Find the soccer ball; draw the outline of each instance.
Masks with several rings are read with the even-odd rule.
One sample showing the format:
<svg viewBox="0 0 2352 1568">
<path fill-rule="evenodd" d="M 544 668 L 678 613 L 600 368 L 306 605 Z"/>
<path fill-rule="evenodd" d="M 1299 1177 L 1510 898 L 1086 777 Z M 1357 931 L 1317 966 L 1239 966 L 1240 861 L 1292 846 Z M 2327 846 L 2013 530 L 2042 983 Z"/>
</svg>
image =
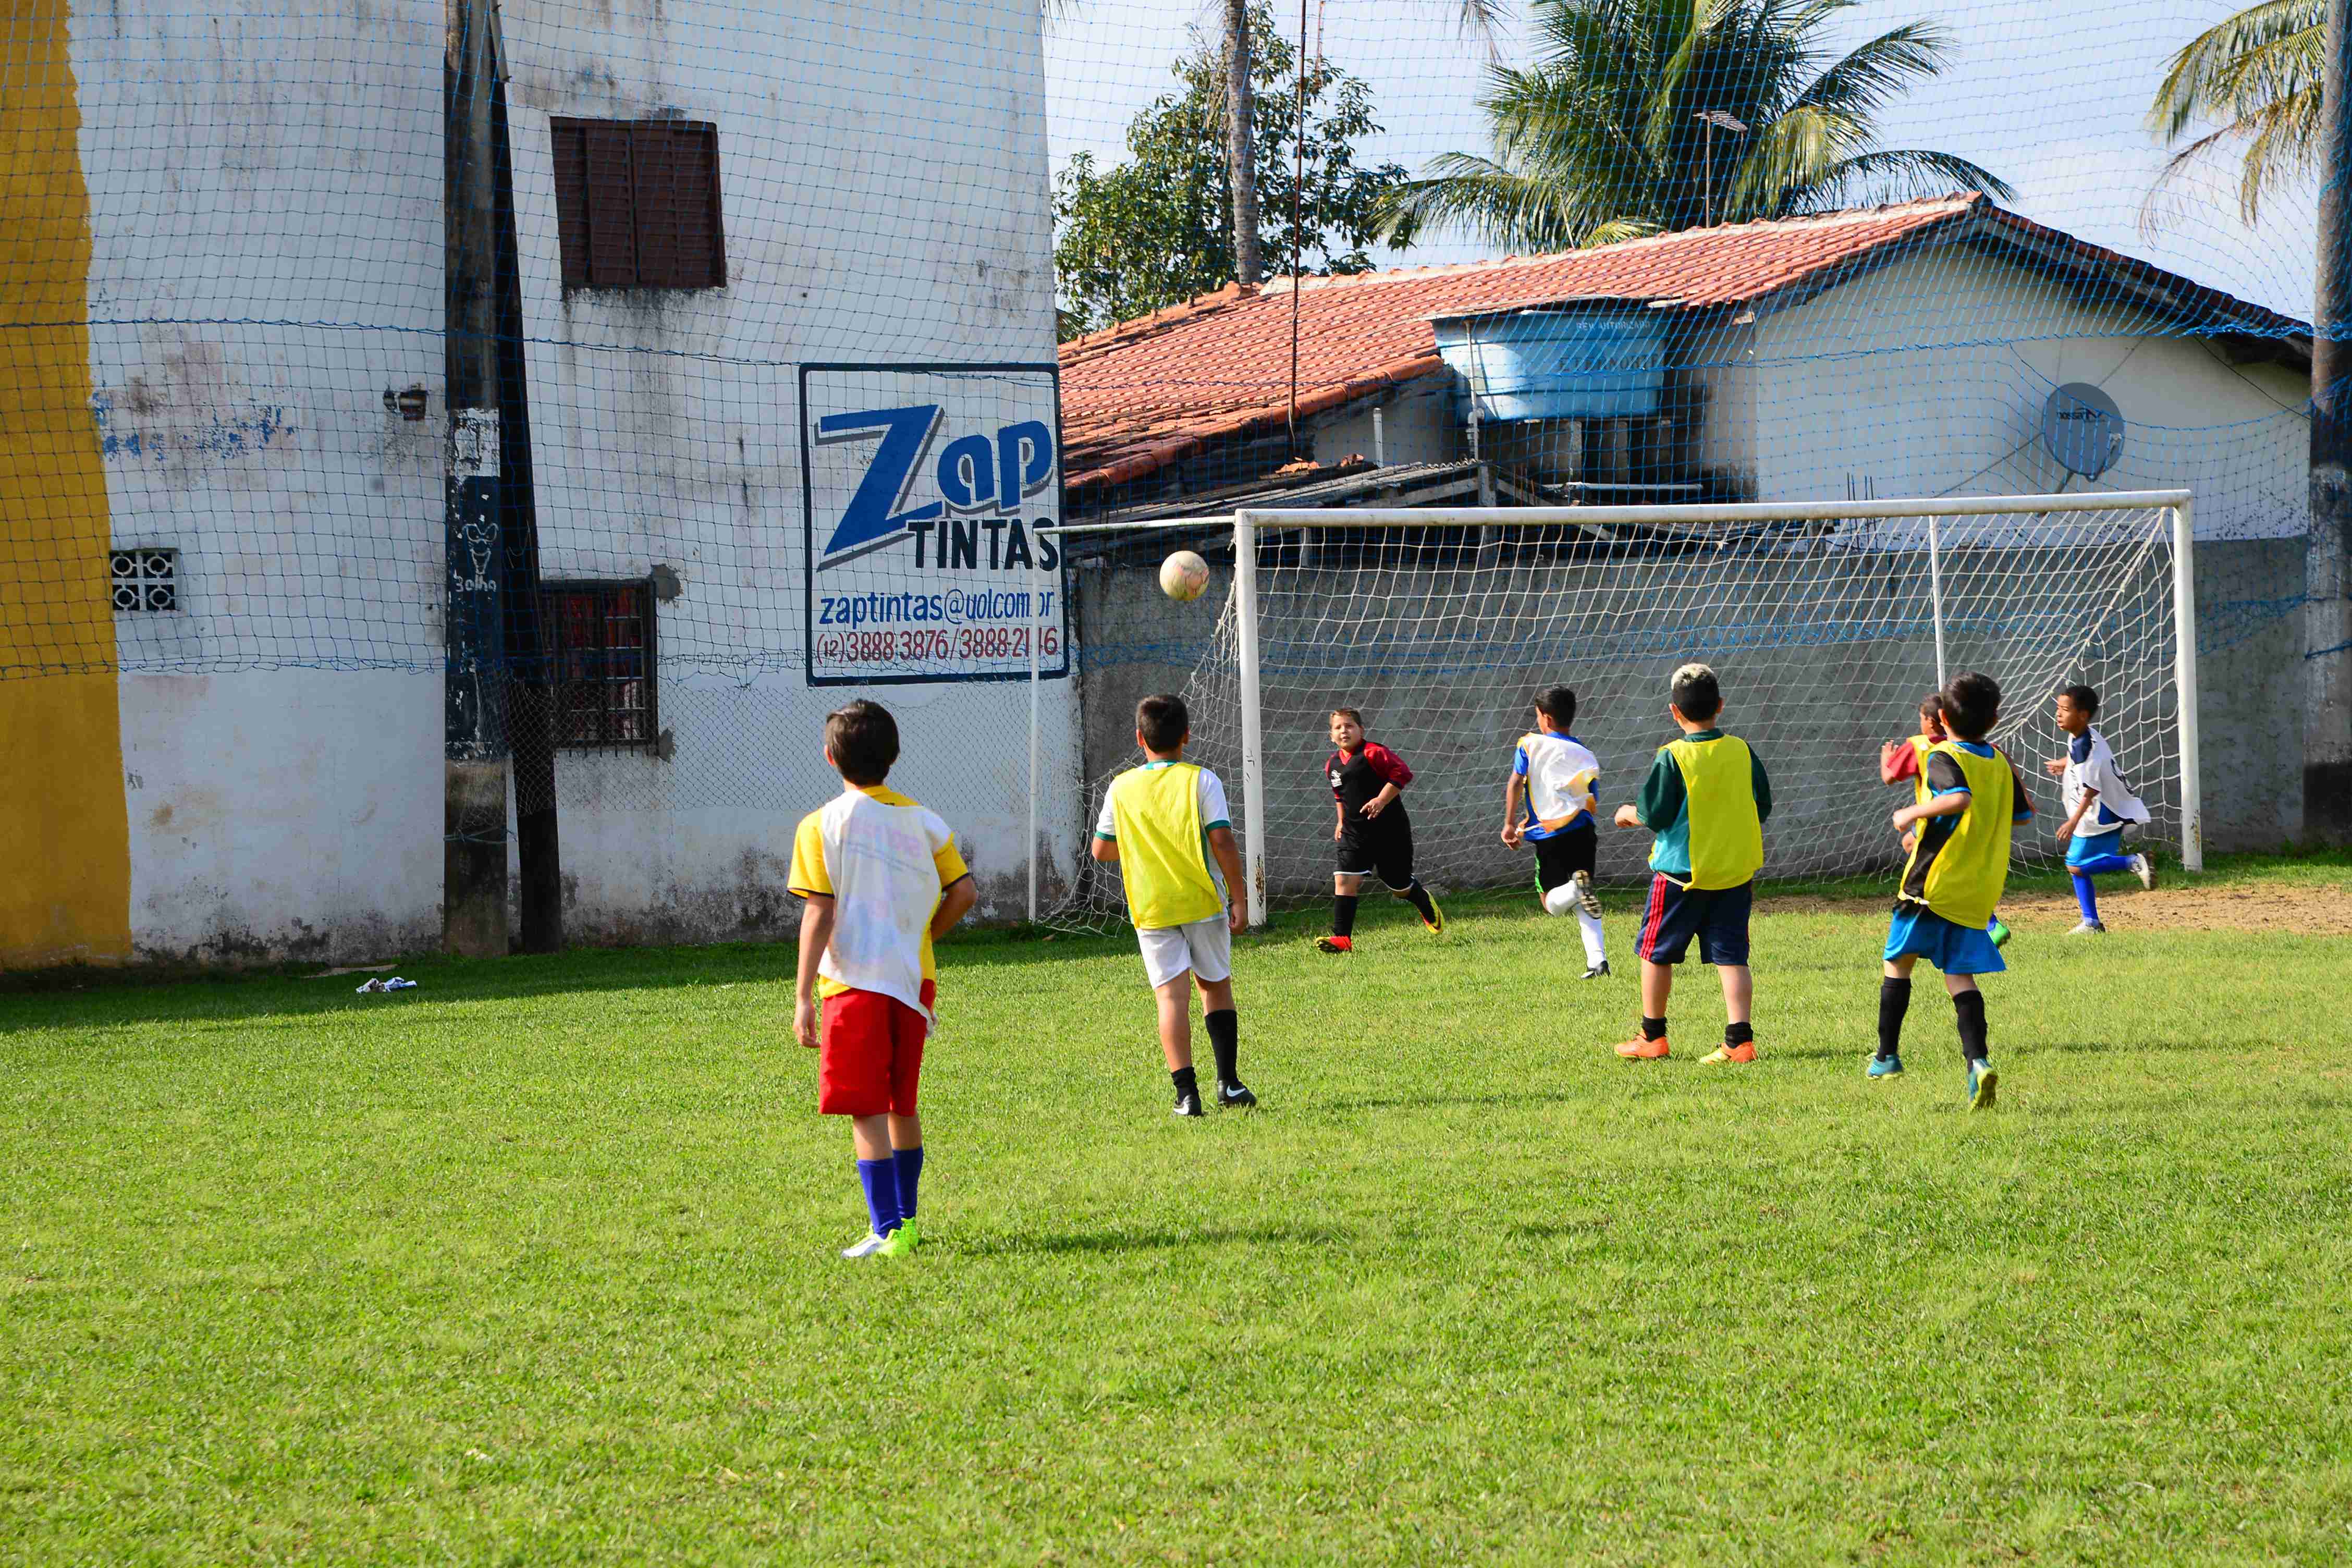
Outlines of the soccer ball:
<svg viewBox="0 0 2352 1568">
<path fill-rule="evenodd" d="M 1170 598 L 1181 602 L 1190 602 L 1199 597 L 1206 589 L 1210 577 L 1210 569 L 1204 559 L 1195 552 L 1182 549 L 1167 556 L 1161 564 L 1159 580 L 1161 589 Z"/>
<path fill-rule="evenodd" d="M 1574 882 L 1570 880 L 1544 893 L 1542 901 L 1548 912 L 1555 916 L 1567 916 L 1575 910 L 1577 903 L 1577 889 Z"/>
</svg>

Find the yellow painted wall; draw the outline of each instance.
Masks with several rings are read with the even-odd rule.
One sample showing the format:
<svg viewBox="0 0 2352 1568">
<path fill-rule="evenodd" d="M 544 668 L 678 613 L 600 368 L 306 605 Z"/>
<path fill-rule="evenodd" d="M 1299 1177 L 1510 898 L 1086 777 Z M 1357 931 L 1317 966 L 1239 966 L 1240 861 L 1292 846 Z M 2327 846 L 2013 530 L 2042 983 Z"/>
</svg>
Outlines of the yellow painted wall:
<svg viewBox="0 0 2352 1568">
<path fill-rule="evenodd" d="M 79 155 L 79 110 L 68 54 L 68 0 L 8 0 L 0 13 L 0 968 L 129 957 L 130 850 L 118 710 L 115 637 L 106 566 L 110 531 L 106 479 L 90 411 L 91 378 L 86 300 L 91 253 L 89 194 Z"/>
</svg>

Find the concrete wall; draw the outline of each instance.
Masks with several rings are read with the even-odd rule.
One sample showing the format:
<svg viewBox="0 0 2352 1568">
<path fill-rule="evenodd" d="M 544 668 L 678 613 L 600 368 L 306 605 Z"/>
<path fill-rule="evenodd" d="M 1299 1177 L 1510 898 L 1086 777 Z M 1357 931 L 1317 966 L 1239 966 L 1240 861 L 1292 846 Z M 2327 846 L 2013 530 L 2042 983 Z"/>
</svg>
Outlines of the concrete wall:
<svg viewBox="0 0 2352 1568">
<path fill-rule="evenodd" d="M 17 18 L 35 88 L 0 107 L 0 268 L 26 287 L 0 305 L 5 401 L 34 415 L 0 433 L 0 494 L 14 519 L 72 515 L 47 553 L 0 552 L 6 677 L 44 667 L 78 672 L 6 680 L 9 734 L 44 755 L 43 785 L 0 801 L 0 845 L 70 873 L 27 875 L 0 905 L 0 963 L 368 957 L 436 941 L 442 879 L 443 360 L 441 5 L 334 0 L 308 11 L 150 0 L 76 11 L 46 0 Z M 572 933 L 583 941 L 760 935 L 777 928 L 792 824 L 840 787 L 818 752 L 822 713 L 860 692 L 806 688 L 797 366 L 808 361 L 1052 362 L 1054 331 L 1039 14 L 1024 0 L 769 7 L 629 0 L 599 11 L 511 0 L 504 13 L 539 512 L 546 574 L 635 578 L 667 564 L 683 590 L 661 613 L 662 710 L 673 754 L 563 752 L 559 763 Z M 689 294 L 562 294 L 548 134 L 551 115 L 712 120 L 718 124 L 729 287 Z M 1028 860 L 1025 683 L 879 689 L 906 728 L 901 784 L 946 814 L 964 837 L 991 913 L 1017 913 Z M 103 578 L 108 542 L 179 550 L 181 611 L 171 616 L 110 615 Z M 1075 698 L 1058 681 L 1042 701 L 1048 768 L 1076 769 Z"/>
<path fill-rule="evenodd" d="M 1916 698 L 1935 684 L 1924 559 L 1900 552 L 1844 550 L 1723 563 L 1717 558 L 1526 565 L 1476 576 L 1349 570 L 1267 573 L 1265 686 L 1272 885 L 1288 898 L 1327 889 L 1330 805 L 1317 768 L 1328 750 L 1321 716 L 1335 702 L 1364 708 L 1372 735 L 1398 748 L 1420 775 L 1405 796 L 1433 886 L 1507 885 L 1528 873 L 1526 860 L 1496 843 L 1504 773 L 1537 687 L 1564 680 L 1583 699 L 1578 731 L 1603 760 L 1603 812 L 1633 795 L 1654 748 L 1672 734 L 1662 710 L 1667 673 L 1686 657 L 1715 662 L 1727 682 L 1728 726 L 1758 746 L 1776 781 L 1770 866 L 1779 876 L 1843 870 L 1891 858 L 1886 795 L 1874 781 L 1877 743 L 1909 731 Z M 2206 844 L 2214 850 L 2273 847 L 2299 830 L 2299 794 L 2278 785 L 2300 767 L 2292 621 L 2232 606 L 2227 595 L 2300 568 L 2299 541 L 2215 542 L 2200 552 Z M 1953 667 L 1990 668 L 2013 689 L 2002 742 L 2024 759 L 2057 754 L 2045 698 L 2061 682 L 2084 679 L 2104 691 L 2126 772 L 2159 811 L 2161 834 L 2177 838 L 2178 772 L 2157 754 L 2169 745 L 2170 672 L 2094 636 L 2070 658 L 2029 658 L 2017 583 L 2080 575 L 2074 551 L 1986 552 L 1948 585 Z M 1180 606 L 1159 594 L 1144 569 L 1082 573 L 1087 763 L 1094 779 L 1131 761 L 1132 703 L 1148 691 L 1195 689 L 1216 620 L 1209 600 Z M 1195 703 L 1196 757 L 1238 783 L 1238 739 L 1228 679 L 1205 684 L 1226 694 Z M 1602 872 L 1620 880 L 1640 876 L 1645 837 L 1604 831 Z M 2158 608 L 2169 604 L 2165 582 L 2143 570 L 2126 598 Z M 2101 625 L 2103 595 L 2080 595 L 2071 608 L 2084 626 Z M 2045 815 L 2057 808 L 2053 782 L 2035 771 L 2028 780 Z M 1392 619 L 1383 626 L 1359 614 L 1376 600 Z M 2064 589 L 2052 587 L 2039 607 L 2066 605 Z M 1230 563 L 1219 562 L 1215 599 L 1224 595 Z"/>
</svg>

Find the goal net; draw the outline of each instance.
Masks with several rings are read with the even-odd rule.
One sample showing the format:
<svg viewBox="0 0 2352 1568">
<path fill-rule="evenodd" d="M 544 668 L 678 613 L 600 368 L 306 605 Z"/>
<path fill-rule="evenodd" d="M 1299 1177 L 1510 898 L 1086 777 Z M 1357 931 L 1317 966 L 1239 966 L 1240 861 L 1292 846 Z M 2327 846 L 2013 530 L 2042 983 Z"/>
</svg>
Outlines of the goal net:
<svg viewBox="0 0 2352 1568">
<path fill-rule="evenodd" d="M 2080 681 L 2101 693 L 2098 724 L 2155 818 L 2142 835 L 2198 863 L 2193 648 L 2186 492 L 1727 506 L 1242 513 L 1208 550 L 1226 595 L 1210 647 L 1184 684 L 1196 759 L 1225 778 L 1255 893 L 1252 915 L 1329 893 L 1335 816 L 1323 770 L 1332 707 L 1361 709 L 1369 735 L 1400 753 L 1415 773 L 1406 793 L 1421 877 L 1437 891 L 1533 884 L 1532 855 L 1500 843 L 1505 781 L 1539 688 L 1565 684 L 1578 694 L 1577 735 L 1601 759 L 1600 877 L 1622 883 L 1643 877 L 1649 836 L 1606 826 L 1614 805 L 1633 798 L 1657 747 L 1675 733 L 1664 704 L 1670 672 L 1695 659 L 1719 671 L 1726 727 L 1751 742 L 1772 780 L 1767 876 L 1835 879 L 1885 873 L 1900 858 L 1888 814 L 1909 796 L 1879 782 L 1880 744 L 1915 731 L 1917 704 L 1948 674 L 1980 669 L 2005 693 L 1994 742 L 2018 762 L 2040 816 L 2014 843 L 2021 862 L 2060 857 L 2058 784 L 2041 765 L 2064 751 L 2050 713 L 2057 688 Z M 1116 871 L 1098 867 L 1053 917 L 1066 927 L 1103 928 L 1125 919 Z M 1087 832 L 1123 758 L 1092 758 L 1097 774 L 1074 794 Z M 1147 528 L 1118 542 L 1128 560 L 1155 563 L 1173 536 Z"/>
</svg>

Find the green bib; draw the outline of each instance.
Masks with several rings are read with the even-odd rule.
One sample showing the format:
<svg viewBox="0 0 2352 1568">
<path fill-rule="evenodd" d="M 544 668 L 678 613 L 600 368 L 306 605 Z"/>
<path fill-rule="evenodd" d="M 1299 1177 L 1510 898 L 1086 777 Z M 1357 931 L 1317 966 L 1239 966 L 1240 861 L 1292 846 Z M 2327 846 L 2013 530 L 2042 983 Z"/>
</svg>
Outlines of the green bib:
<svg viewBox="0 0 2352 1568">
<path fill-rule="evenodd" d="M 1932 747 L 1928 754 L 1948 756 L 1957 763 L 1970 793 L 1969 806 L 1956 818 L 1929 818 L 1917 823 L 1914 847 L 1906 864 L 1898 898 L 1903 903 L 1924 907 L 1957 925 L 1979 931 L 1987 924 L 2002 893 L 2010 863 L 2013 821 L 2017 807 L 2014 778 L 2009 762 L 2000 755 L 1980 757 L 1948 739 Z M 1957 821 L 1948 837 L 1930 833 L 1941 821 Z"/>
<path fill-rule="evenodd" d="M 1682 776 L 1685 793 L 1684 818 L 1678 827 L 1685 832 L 1690 868 L 1686 886 L 1698 891 L 1735 888 L 1752 879 L 1764 864 L 1761 822 L 1755 794 L 1752 753 L 1744 740 L 1728 734 L 1702 742 L 1683 738 L 1665 746 Z"/>
</svg>

